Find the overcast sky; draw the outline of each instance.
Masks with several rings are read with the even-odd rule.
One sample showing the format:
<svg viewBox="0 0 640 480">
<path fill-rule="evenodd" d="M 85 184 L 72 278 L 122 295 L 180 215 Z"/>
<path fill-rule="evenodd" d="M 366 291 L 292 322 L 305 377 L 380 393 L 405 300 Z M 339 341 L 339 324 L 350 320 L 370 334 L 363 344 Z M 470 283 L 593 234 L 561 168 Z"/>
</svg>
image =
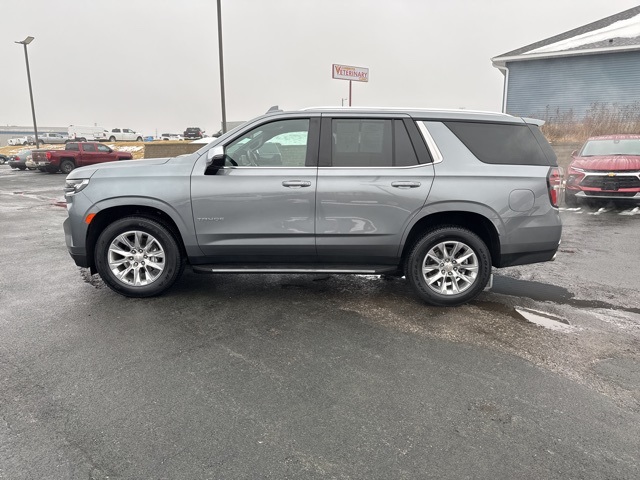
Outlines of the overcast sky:
<svg viewBox="0 0 640 480">
<path fill-rule="evenodd" d="M 278 104 L 282 109 L 337 105 L 348 96 L 348 82 L 331 79 L 331 63 L 369 67 L 370 83 L 353 83 L 354 106 L 397 106 L 501 110 L 503 75 L 490 64 L 492 57 L 636 6 L 638 2 L 621 0 L 222 0 L 227 120 L 247 120 Z M 12 42 L 34 35 L 29 54 L 37 119 L 40 126 L 93 125 L 132 128 L 147 134 L 182 131 L 188 126 L 198 126 L 212 133 L 221 128 L 218 58 L 216 0 L 0 0 L 0 125 L 32 125 L 23 49 Z"/>
</svg>

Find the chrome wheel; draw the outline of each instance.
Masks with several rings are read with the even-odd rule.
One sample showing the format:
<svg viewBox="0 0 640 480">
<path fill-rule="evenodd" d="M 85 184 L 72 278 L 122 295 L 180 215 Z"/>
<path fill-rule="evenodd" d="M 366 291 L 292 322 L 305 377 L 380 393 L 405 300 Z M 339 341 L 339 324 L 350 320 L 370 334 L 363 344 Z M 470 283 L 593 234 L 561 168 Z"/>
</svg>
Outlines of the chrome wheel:
<svg viewBox="0 0 640 480">
<path fill-rule="evenodd" d="M 148 233 L 141 231 L 128 231 L 117 236 L 111 243 L 108 249 L 108 264 L 111 271 L 116 278 L 125 285 L 134 286 L 145 286 L 151 284 L 159 278 L 165 268 L 165 255 L 164 248 L 156 238 Z"/>
<path fill-rule="evenodd" d="M 474 250 L 465 243 L 457 241 L 447 241 L 436 244 L 429 250 L 424 259 L 422 266 L 422 274 L 427 285 L 433 291 L 442 295 L 455 295 L 465 292 L 476 282 L 479 270 L 478 258 Z"/>
</svg>

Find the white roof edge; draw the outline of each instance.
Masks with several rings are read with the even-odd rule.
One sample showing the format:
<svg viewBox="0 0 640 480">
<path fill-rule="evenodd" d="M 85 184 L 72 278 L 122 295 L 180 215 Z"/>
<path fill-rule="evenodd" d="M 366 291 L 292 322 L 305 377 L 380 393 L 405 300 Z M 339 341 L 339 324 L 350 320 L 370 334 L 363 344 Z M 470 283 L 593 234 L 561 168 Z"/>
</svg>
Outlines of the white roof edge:
<svg viewBox="0 0 640 480">
<path fill-rule="evenodd" d="M 518 55 L 506 56 L 499 56 L 491 58 L 492 64 L 497 68 L 504 67 L 505 62 L 516 61 L 524 61 L 532 59 L 538 59 L 573 56 L 593 54 L 600 54 L 614 52 L 640 50 L 640 45 L 625 45 L 627 46 L 609 47 L 604 47 L 588 49 L 551 52 L 532 54 L 523 53 Z"/>
<path fill-rule="evenodd" d="M 371 110 L 380 111 L 419 112 L 436 113 L 440 112 L 445 113 L 470 113 L 487 114 L 511 117 L 513 116 L 502 112 L 465 109 L 428 108 L 406 107 L 370 107 L 372 106 L 362 107 L 322 106 L 317 107 L 308 107 L 300 109 L 299 111 L 320 111 L 324 110 L 339 111 L 352 111 Z"/>
<path fill-rule="evenodd" d="M 545 121 L 543 120 L 533 118 L 525 117 L 521 117 L 524 122 L 529 124 L 533 124 L 539 126 L 539 127 L 545 124 Z"/>
</svg>

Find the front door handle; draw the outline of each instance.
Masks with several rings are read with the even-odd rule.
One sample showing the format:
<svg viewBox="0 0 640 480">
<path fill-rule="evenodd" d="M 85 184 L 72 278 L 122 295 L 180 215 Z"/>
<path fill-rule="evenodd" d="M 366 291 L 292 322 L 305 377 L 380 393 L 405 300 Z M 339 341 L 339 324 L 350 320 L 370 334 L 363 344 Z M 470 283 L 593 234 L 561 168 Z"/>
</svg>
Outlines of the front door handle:
<svg viewBox="0 0 640 480">
<path fill-rule="evenodd" d="M 282 185 L 289 188 L 294 188 L 307 187 L 311 186 L 311 182 L 309 181 L 294 180 L 290 180 L 288 181 L 284 181 L 283 180 Z"/>
<path fill-rule="evenodd" d="M 421 186 L 421 182 L 409 181 L 397 181 L 391 183 L 392 187 L 399 188 L 416 188 Z"/>
</svg>

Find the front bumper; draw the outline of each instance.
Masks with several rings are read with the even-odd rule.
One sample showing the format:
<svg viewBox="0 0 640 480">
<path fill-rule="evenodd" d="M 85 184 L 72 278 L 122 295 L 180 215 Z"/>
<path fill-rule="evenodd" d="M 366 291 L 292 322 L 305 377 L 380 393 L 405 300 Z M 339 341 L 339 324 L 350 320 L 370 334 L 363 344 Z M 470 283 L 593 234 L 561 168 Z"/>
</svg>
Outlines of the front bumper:
<svg viewBox="0 0 640 480">
<path fill-rule="evenodd" d="M 595 200 L 600 199 L 615 200 L 636 201 L 640 202 L 640 192 L 608 191 L 589 191 L 581 190 L 576 192 L 570 191 L 570 193 L 575 195 L 576 198 L 585 199 L 591 199 Z"/>
<path fill-rule="evenodd" d="M 65 236 L 65 241 L 70 255 L 76 264 L 81 267 L 90 267 L 88 260 L 85 245 L 76 245 L 73 236 L 71 226 L 71 218 L 67 217 L 63 223 L 63 227 Z"/>
</svg>

